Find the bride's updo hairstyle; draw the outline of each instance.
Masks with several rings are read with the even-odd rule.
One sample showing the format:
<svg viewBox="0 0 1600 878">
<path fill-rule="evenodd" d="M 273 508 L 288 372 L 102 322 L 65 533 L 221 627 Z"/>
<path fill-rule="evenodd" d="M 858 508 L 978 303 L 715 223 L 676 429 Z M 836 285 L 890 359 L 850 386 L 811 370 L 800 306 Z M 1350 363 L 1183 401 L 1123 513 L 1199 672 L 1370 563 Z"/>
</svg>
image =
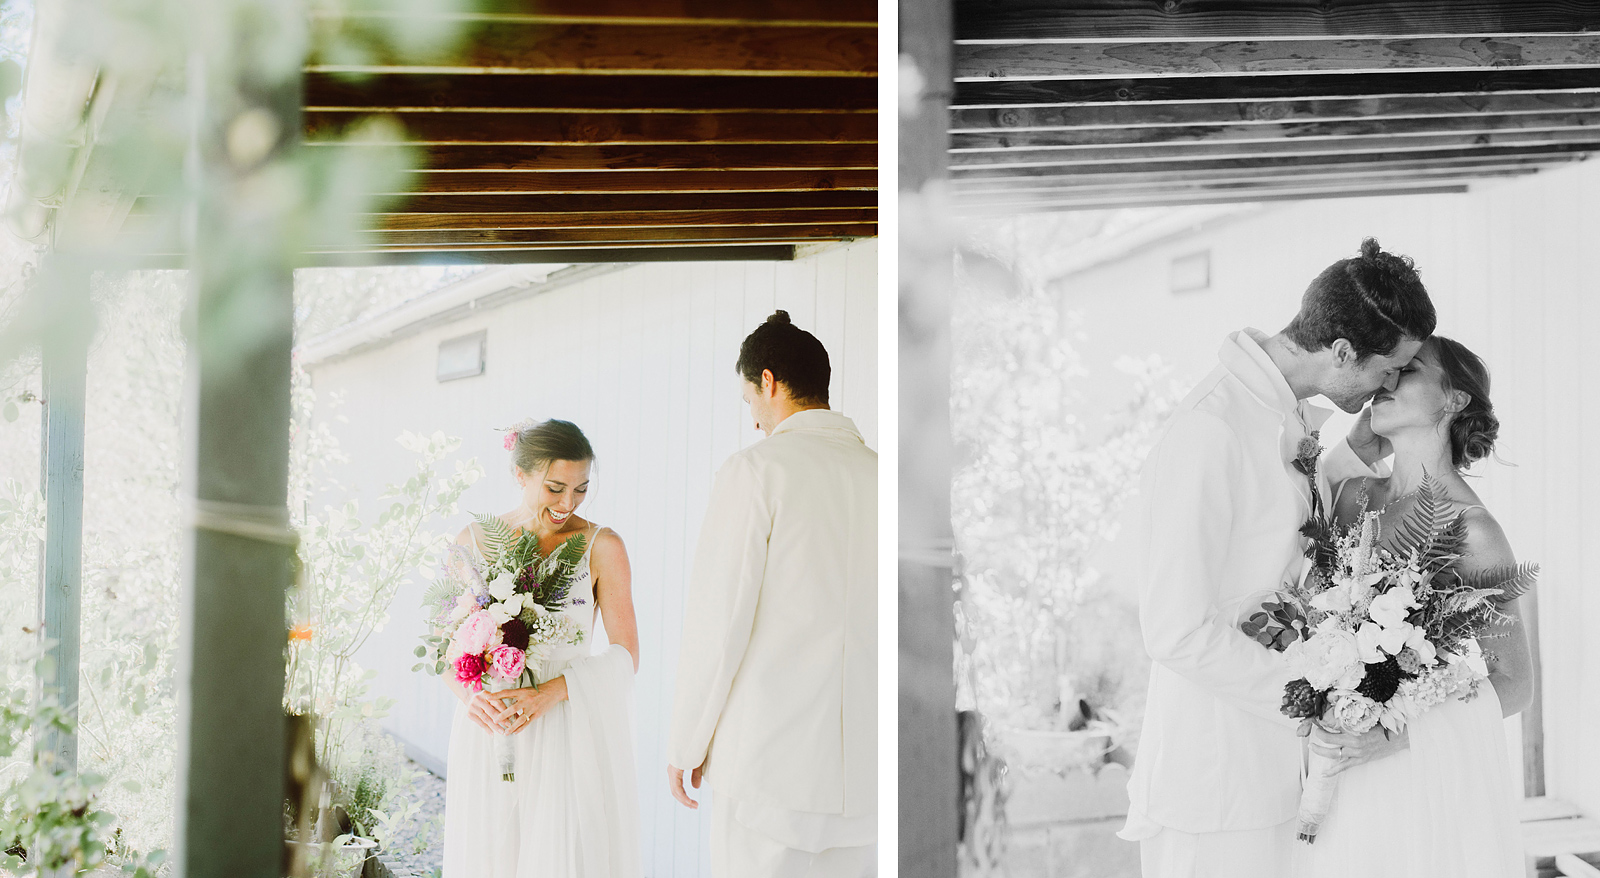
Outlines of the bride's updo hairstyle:
<svg viewBox="0 0 1600 878">
<path fill-rule="evenodd" d="M 591 445 L 581 430 L 572 422 L 551 419 L 514 431 L 515 439 L 510 448 L 514 465 L 524 474 L 532 474 L 542 470 L 554 461 L 564 460 L 581 462 L 593 461 L 595 456 Z"/>
<path fill-rule="evenodd" d="M 1486 366 L 1479 357 L 1459 342 L 1440 336 L 1432 336 L 1424 344 L 1424 349 L 1432 353 L 1440 365 L 1445 391 L 1460 391 L 1469 395 L 1470 399 L 1462 410 L 1454 414 L 1448 428 L 1453 464 L 1460 471 L 1492 453 L 1498 434 L 1499 422 L 1489 397 L 1490 377 Z"/>
<path fill-rule="evenodd" d="M 1365 238 L 1358 256 L 1337 261 L 1316 277 L 1304 292 L 1300 309 L 1284 331 L 1300 349 L 1310 352 L 1325 350 L 1339 338 L 1348 340 L 1360 361 L 1375 354 L 1388 356 L 1405 339 L 1427 339 L 1436 326 L 1436 312 L 1411 259 L 1383 251 L 1375 238 Z"/>
<path fill-rule="evenodd" d="M 800 405 L 827 405 L 831 370 L 828 355 L 821 342 L 810 333 L 792 324 L 787 311 L 777 310 L 750 334 L 741 345 L 736 370 L 747 382 L 760 387 L 763 371 L 771 371 L 776 381 L 785 387 L 791 400 Z"/>
</svg>

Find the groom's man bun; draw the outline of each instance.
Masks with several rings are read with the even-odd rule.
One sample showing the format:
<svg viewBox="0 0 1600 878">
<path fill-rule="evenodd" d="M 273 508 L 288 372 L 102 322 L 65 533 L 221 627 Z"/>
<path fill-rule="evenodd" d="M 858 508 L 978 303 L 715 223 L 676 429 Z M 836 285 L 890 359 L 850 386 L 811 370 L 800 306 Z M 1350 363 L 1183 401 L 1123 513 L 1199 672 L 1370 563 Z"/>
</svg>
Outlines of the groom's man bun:
<svg viewBox="0 0 1600 878">
<path fill-rule="evenodd" d="M 793 325 L 787 311 L 777 310 L 742 342 L 735 370 L 747 381 L 760 387 L 763 371 L 771 371 L 775 380 L 785 386 L 791 400 L 800 405 L 827 405 L 831 370 L 826 350 L 812 334 Z"/>
<path fill-rule="evenodd" d="M 1385 252 L 1374 238 L 1363 239 L 1359 256 L 1336 261 L 1315 278 L 1305 292 L 1299 312 L 1284 331 L 1304 351 L 1324 350 L 1340 337 L 1348 340 L 1361 360 L 1375 354 L 1388 355 L 1405 339 L 1426 340 L 1436 327 L 1436 311 L 1410 258 Z"/>
</svg>

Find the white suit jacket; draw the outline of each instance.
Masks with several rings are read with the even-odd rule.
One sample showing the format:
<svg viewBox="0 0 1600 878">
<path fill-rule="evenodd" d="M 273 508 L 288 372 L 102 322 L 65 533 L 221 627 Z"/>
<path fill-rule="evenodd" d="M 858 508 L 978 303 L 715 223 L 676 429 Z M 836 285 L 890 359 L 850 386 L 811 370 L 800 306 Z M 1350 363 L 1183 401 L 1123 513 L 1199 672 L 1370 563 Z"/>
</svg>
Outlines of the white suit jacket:
<svg viewBox="0 0 1600 878">
<path fill-rule="evenodd" d="M 745 807 L 740 820 L 748 825 L 757 811 L 799 830 L 786 833 L 767 826 L 769 836 L 800 835 L 785 842 L 803 848 L 822 837 L 830 846 L 870 843 L 876 808 L 877 459 L 849 419 L 831 410 L 798 411 L 781 422 L 768 438 L 731 456 L 718 471 L 700 535 L 687 595 L 668 754 L 669 764 L 687 770 L 702 765 L 719 799 L 731 798 Z"/>
<path fill-rule="evenodd" d="M 1295 816 L 1299 796 L 1300 742 L 1294 732 L 1299 723 L 1279 712 L 1285 685 L 1292 678 L 1281 655 L 1245 636 L 1237 627 L 1267 595 L 1303 572 L 1305 540 L 1297 533 L 1311 511 L 1311 488 L 1292 464 L 1300 439 L 1332 414 L 1298 400 L 1260 343 L 1266 337 L 1253 329 L 1229 335 L 1215 370 L 1180 403 L 1146 461 L 1128 535 L 1140 597 L 1141 629 L 1152 663 L 1144 725 L 1129 786 L 1130 812 L 1123 838 L 1146 838 L 1164 826 L 1190 833 L 1273 827 Z M 1326 481 L 1371 473 L 1343 440 L 1335 440 L 1320 469 L 1326 499 Z"/>
</svg>

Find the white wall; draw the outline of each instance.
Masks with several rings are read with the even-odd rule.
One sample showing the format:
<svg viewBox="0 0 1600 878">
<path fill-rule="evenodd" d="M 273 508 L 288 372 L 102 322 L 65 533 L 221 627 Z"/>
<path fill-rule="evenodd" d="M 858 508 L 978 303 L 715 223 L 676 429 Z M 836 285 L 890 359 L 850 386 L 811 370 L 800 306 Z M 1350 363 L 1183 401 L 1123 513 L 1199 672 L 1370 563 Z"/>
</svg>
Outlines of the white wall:
<svg viewBox="0 0 1600 878">
<path fill-rule="evenodd" d="M 1600 814 L 1600 651 L 1586 635 L 1600 624 L 1600 515 L 1586 510 L 1600 493 L 1600 367 L 1583 346 L 1600 332 L 1600 165 L 1590 162 L 1520 180 L 1483 184 L 1467 194 L 1308 201 L 1278 206 L 1149 248 L 1121 260 L 1066 278 L 1057 285 L 1064 308 L 1083 312 L 1090 409 L 1101 413 L 1129 386 L 1108 365 L 1118 354 L 1162 354 L 1187 386 L 1205 375 L 1225 334 L 1246 324 L 1274 333 L 1288 323 L 1308 282 L 1329 263 L 1355 253 L 1362 236 L 1376 236 L 1387 250 L 1413 256 L 1440 314 L 1438 333 L 1458 339 L 1484 357 L 1493 374 L 1492 397 L 1502 425 L 1498 454 L 1513 465 L 1479 464 L 1479 492 L 1506 530 L 1519 557 L 1543 564 L 1538 593 L 1543 665 L 1548 793 Z M 1167 290 L 1170 259 L 1209 248 L 1213 283 L 1207 292 L 1173 294 Z M 1342 433 L 1348 419 L 1328 425 Z"/>
<path fill-rule="evenodd" d="M 319 399 L 343 393 L 342 420 L 328 420 L 353 462 L 343 479 L 370 503 L 385 483 L 404 479 L 411 463 L 393 439 L 403 430 L 462 436 L 461 457 L 476 457 L 489 473 L 463 497 L 461 519 L 447 523 L 453 535 L 472 511 L 501 512 L 518 502 L 499 428 L 527 417 L 571 419 L 589 436 L 598 457 L 588 502 L 579 514 L 616 529 L 629 549 L 642 655 L 636 683 L 635 730 L 646 876 L 707 876 L 708 808 L 690 813 L 665 793 L 665 732 L 669 719 L 685 582 L 714 471 L 729 454 L 761 438 L 748 418 L 734 369 L 739 343 L 776 308 L 786 309 L 795 324 L 814 333 L 828 350 L 833 368 L 831 407 L 854 419 L 870 447 L 877 447 L 876 240 L 867 240 L 790 263 L 642 264 L 503 305 L 389 344 L 312 367 Z M 438 679 L 410 672 L 421 621 L 420 583 L 403 590 L 392 607 L 393 621 L 359 657 L 380 672 L 373 689 L 400 699 L 387 724 L 393 732 L 443 763 L 455 701 Z M 487 328 L 487 368 L 482 376 L 441 383 L 434 380 L 438 341 Z"/>
</svg>

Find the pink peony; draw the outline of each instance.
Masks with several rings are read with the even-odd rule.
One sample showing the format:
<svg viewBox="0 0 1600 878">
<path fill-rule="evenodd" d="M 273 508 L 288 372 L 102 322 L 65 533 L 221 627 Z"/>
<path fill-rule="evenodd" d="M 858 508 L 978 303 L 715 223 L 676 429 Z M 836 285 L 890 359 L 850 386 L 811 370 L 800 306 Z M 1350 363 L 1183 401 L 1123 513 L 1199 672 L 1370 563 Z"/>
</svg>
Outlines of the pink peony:
<svg viewBox="0 0 1600 878">
<path fill-rule="evenodd" d="M 490 615 L 484 610 L 479 610 L 472 613 L 462 622 L 455 635 L 455 644 L 462 654 L 481 654 L 486 652 L 497 631 L 497 627 Z"/>
<path fill-rule="evenodd" d="M 523 651 L 507 645 L 501 645 L 493 650 L 490 656 L 492 671 L 496 676 L 507 680 L 516 678 L 522 673 L 525 663 L 525 655 Z"/>
<path fill-rule="evenodd" d="M 467 654 L 459 657 L 455 665 L 457 681 L 473 691 L 482 691 L 483 687 L 482 677 L 485 667 L 483 657 L 479 654 Z"/>
<path fill-rule="evenodd" d="M 517 439 L 517 434 L 514 430 L 507 433 L 504 439 L 503 445 L 504 449 L 508 451 L 512 449 Z"/>
</svg>

